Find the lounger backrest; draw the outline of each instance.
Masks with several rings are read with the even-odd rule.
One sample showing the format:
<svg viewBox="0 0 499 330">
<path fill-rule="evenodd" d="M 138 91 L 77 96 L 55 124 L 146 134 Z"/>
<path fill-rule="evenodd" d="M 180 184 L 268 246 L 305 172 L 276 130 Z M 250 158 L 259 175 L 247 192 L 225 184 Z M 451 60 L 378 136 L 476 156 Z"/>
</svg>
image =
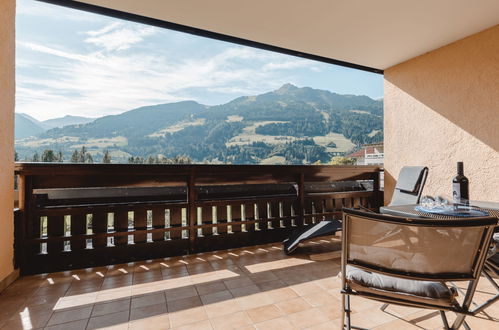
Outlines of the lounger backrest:
<svg viewBox="0 0 499 330">
<path fill-rule="evenodd" d="M 399 205 L 418 204 L 423 190 L 428 172 L 428 168 L 423 166 L 405 166 L 400 171 L 391 201 L 389 205 L 392 206 Z"/>
</svg>

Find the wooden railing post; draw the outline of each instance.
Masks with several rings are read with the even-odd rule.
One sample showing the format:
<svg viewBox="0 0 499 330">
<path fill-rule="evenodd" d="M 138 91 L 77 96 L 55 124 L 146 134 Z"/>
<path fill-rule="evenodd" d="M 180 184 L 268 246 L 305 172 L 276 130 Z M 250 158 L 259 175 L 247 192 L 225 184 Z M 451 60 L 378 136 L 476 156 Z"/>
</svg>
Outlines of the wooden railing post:
<svg viewBox="0 0 499 330">
<path fill-rule="evenodd" d="M 298 177 L 297 181 L 298 189 L 298 215 L 296 223 L 297 226 L 302 226 L 304 222 L 305 210 L 305 179 L 304 174 L 305 173 L 301 172 Z"/>
<path fill-rule="evenodd" d="M 383 201 L 384 197 L 381 191 L 380 190 L 380 178 L 381 172 L 378 168 L 378 171 L 374 171 L 372 179 L 373 179 L 373 190 L 374 200 L 376 204 L 377 205 L 373 205 L 377 212 L 378 211 L 380 206 L 383 206 L 384 202 Z"/>
<path fill-rule="evenodd" d="M 188 214 L 189 238 L 189 249 L 190 253 L 196 252 L 196 245 L 197 229 L 196 231 L 197 218 L 196 201 L 197 199 L 195 187 L 195 178 L 194 173 L 191 172 L 188 177 L 187 187 L 188 197 L 187 195 L 188 208 L 187 210 Z"/>
<path fill-rule="evenodd" d="M 40 244 L 27 241 L 31 239 L 40 238 L 40 219 L 34 217 L 34 207 L 33 184 L 32 176 L 26 175 L 19 175 L 19 210 L 21 213 L 20 217 L 23 225 L 19 226 L 22 233 L 22 241 L 20 242 L 21 250 L 19 254 L 20 256 L 20 263 L 21 273 L 25 268 L 29 268 L 28 264 L 30 256 L 40 254 Z"/>
</svg>

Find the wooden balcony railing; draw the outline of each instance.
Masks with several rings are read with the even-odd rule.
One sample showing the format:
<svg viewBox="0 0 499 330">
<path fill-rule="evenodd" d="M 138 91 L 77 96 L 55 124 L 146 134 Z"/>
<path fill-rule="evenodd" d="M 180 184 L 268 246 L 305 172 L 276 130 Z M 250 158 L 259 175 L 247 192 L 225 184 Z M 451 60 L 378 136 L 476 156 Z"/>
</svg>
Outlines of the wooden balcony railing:
<svg viewBox="0 0 499 330">
<path fill-rule="evenodd" d="M 16 173 L 19 177 L 19 209 L 16 214 L 16 261 L 23 274 L 31 274 L 156 258 L 259 244 L 283 240 L 290 232 L 298 227 L 328 218 L 340 218 L 342 207 L 362 206 L 377 210 L 381 202 L 379 190 L 379 168 L 375 166 L 326 166 L 172 165 L 82 164 L 16 163 Z"/>
</svg>

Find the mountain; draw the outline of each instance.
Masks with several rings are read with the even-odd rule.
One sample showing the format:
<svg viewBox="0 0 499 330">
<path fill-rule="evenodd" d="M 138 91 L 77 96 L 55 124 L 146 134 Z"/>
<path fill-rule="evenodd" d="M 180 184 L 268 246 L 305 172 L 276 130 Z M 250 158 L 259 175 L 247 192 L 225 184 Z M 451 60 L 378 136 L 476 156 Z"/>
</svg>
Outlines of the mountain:
<svg viewBox="0 0 499 330">
<path fill-rule="evenodd" d="M 61 150 L 68 161 L 72 152 L 84 145 L 97 161 L 102 157 L 104 149 L 109 151 L 114 162 L 126 162 L 129 157 L 146 157 L 161 155 L 169 157 L 184 155 L 196 162 L 225 162 L 237 164 L 250 163 L 283 163 L 298 164 L 328 161 L 333 155 L 342 154 L 361 144 L 382 141 L 382 101 L 372 99 L 366 96 L 343 95 L 307 87 L 301 88 L 287 84 L 276 90 L 255 96 L 242 96 L 227 103 L 215 106 L 206 106 L 193 101 L 187 101 L 141 107 L 117 115 L 101 117 L 89 123 L 51 129 L 34 138 L 16 141 L 16 149 L 22 157 L 30 157 L 35 151 L 39 153 L 46 149 Z"/>
<path fill-rule="evenodd" d="M 46 120 L 42 122 L 47 128 L 47 129 L 59 127 L 59 128 L 70 125 L 76 125 L 85 124 L 91 122 L 95 120 L 95 118 L 92 118 L 77 116 L 66 115 L 66 116 L 59 118 L 57 118 Z"/>
<path fill-rule="evenodd" d="M 26 114 L 20 113 L 15 113 L 15 139 L 20 139 L 32 136 L 35 136 L 44 132 L 45 130 L 43 124 L 34 118 Z"/>
<path fill-rule="evenodd" d="M 91 122 L 95 120 L 95 118 L 90 118 L 77 116 L 73 116 L 67 115 L 64 117 L 51 119 L 43 121 L 39 121 L 31 116 L 27 114 L 21 113 L 15 113 L 15 139 L 21 139 L 33 136 L 36 136 L 52 128 L 61 127 L 69 125 L 84 124 Z"/>
</svg>

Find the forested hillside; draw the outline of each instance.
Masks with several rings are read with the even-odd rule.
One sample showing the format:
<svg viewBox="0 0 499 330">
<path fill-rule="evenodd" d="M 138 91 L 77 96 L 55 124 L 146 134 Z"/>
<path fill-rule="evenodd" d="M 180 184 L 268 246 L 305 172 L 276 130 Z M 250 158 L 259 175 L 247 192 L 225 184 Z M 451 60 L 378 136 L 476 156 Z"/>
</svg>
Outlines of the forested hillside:
<svg viewBox="0 0 499 330">
<path fill-rule="evenodd" d="M 326 162 L 333 156 L 347 152 L 362 144 L 382 141 L 382 101 L 374 100 L 366 96 L 342 95 L 306 87 L 300 88 L 287 84 L 277 90 L 256 96 L 244 96 L 222 105 L 207 106 L 191 101 L 147 106 L 116 115 L 103 117 L 86 124 L 74 125 L 51 129 L 33 138 L 16 140 L 16 149 L 21 160 L 30 158 L 36 152 L 41 155 L 47 148 L 62 153 L 65 161 L 70 161 L 73 151 L 84 146 L 94 161 L 101 161 L 106 151 L 112 162 L 126 162 L 130 159 L 152 159 L 159 156 L 170 158 L 185 156 L 193 162 L 226 163 L 242 164 L 273 163 L 301 164 L 319 161 Z"/>
</svg>

